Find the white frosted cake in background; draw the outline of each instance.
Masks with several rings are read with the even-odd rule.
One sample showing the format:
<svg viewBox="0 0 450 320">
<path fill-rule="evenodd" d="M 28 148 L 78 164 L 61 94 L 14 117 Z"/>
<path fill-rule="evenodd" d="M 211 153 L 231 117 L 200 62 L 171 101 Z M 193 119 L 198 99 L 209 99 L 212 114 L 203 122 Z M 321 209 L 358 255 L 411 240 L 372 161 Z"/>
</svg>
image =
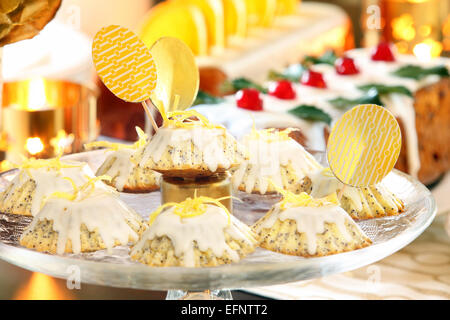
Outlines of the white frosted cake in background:
<svg viewBox="0 0 450 320">
<path fill-rule="evenodd" d="M 298 127 L 303 136 L 300 142 L 308 149 L 325 151 L 329 131 L 335 121 L 352 106 L 365 103 L 381 104 L 390 110 L 397 118 L 401 127 L 403 139 L 402 149 L 396 167 L 401 170 L 419 178 L 424 183 L 432 183 L 450 168 L 450 147 L 447 142 L 450 138 L 450 81 L 448 74 L 450 59 L 442 58 L 423 63 L 413 56 L 396 54 L 387 44 L 381 44 L 377 48 L 352 50 L 345 53 L 345 59 L 330 60 L 330 55 L 325 59 L 317 59 L 310 61 L 309 67 L 299 71 L 300 65 L 294 65 L 283 71 L 271 73 L 271 79 L 261 85 L 252 82 L 242 83 L 242 79 L 238 79 L 240 85 L 254 88 L 246 88 L 241 92 L 223 97 L 221 101 L 195 106 L 196 110 L 205 115 L 213 122 L 223 124 L 235 137 L 240 138 L 250 131 L 254 122 L 256 129 Z M 279 80 L 286 82 L 280 90 Z M 257 88 L 260 92 L 258 97 L 253 97 Z M 401 76 L 392 73 L 399 70 Z"/>
</svg>

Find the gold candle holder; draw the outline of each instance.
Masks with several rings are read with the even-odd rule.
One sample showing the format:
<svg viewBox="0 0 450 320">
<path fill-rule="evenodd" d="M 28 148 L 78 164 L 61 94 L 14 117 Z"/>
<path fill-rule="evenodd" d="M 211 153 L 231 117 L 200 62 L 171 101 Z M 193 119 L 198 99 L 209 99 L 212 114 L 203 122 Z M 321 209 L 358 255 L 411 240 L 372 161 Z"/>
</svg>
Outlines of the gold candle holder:
<svg viewBox="0 0 450 320">
<path fill-rule="evenodd" d="M 20 154 L 42 158 L 54 157 L 62 150 L 69 152 L 77 152 L 82 150 L 84 144 L 96 139 L 99 133 L 96 112 L 96 96 L 94 91 L 82 85 L 66 81 L 37 78 L 3 83 L 3 94 L 1 124 L 2 133 L 7 136 L 8 150 L 8 159 L 16 162 Z M 66 144 L 60 144 L 61 140 Z"/>
<path fill-rule="evenodd" d="M 169 202 L 183 202 L 187 197 L 194 198 L 195 193 L 198 196 L 207 196 L 215 199 L 223 197 L 231 197 L 220 201 L 231 213 L 232 211 L 232 201 L 231 196 L 232 192 L 231 183 L 231 178 L 228 172 L 212 176 L 200 178 L 190 179 L 171 177 L 167 177 L 163 176 L 161 180 L 161 200 L 162 204 Z"/>
<path fill-rule="evenodd" d="M 57 135 L 59 131 L 64 129 L 63 114 L 63 109 L 56 109 L 28 110 L 15 107 L 10 107 L 3 110 L 3 130 L 7 133 L 10 147 L 8 151 L 14 154 L 26 152 L 28 156 L 35 156 L 43 158 L 53 157 L 53 148 L 50 148 L 50 141 Z"/>
</svg>

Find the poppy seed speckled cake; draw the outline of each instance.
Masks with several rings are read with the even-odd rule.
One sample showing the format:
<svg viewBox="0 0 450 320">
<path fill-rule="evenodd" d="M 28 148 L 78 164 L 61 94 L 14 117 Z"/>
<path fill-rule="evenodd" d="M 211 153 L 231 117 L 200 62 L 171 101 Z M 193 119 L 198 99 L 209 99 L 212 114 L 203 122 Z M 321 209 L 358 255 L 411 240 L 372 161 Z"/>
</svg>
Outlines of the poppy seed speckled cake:
<svg viewBox="0 0 450 320">
<path fill-rule="evenodd" d="M 288 128 L 283 130 L 268 129 L 264 130 L 253 130 L 241 140 L 244 147 L 246 147 L 249 153 L 249 159 L 244 161 L 240 166 L 233 170 L 233 174 L 232 178 L 235 189 L 245 192 L 263 194 L 277 192 L 269 182 L 269 179 L 278 185 L 283 186 L 284 189 L 297 193 L 305 191 L 302 185 L 302 181 L 305 176 L 311 172 L 318 170 L 321 166 L 314 157 L 310 154 L 298 143 L 290 136 L 293 129 Z"/>
<path fill-rule="evenodd" d="M 131 193 L 141 193 L 154 191 L 159 189 L 161 175 L 157 172 L 145 167 L 140 166 L 133 158 L 134 155 L 141 152 L 148 140 L 147 136 L 140 128 L 136 127 L 139 138 L 139 140 L 132 145 L 128 145 L 116 143 L 104 142 L 103 141 L 91 143 L 86 145 L 87 148 L 100 147 L 106 147 L 108 154 L 106 159 L 98 169 L 96 173 L 97 176 L 105 175 L 111 177 L 110 181 L 105 182 L 118 190 Z"/>
<path fill-rule="evenodd" d="M 139 241 L 132 249 L 130 254 L 132 259 L 151 266 L 175 266 L 196 267 L 215 266 L 237 262 L 255 250 L 257 242 L 255 236 L 248 226 L 237 219 L 217 200 L 206 197 L 197 197 L 193 199 L 189 198 L 179 203 L 167 203 L 162 206 L 150 216 L 149 229 L 144 233 Z"/>
<path fill-rule="evenodd" d="M 67 192 L 72 191 L 72 187 L 71 181 L 79 185 L 84 183 L 95 176 L 91 169 L 86 163 L 74 161 L 61 160 L 58 158 L 44 160 L 42 159 L 37 160 L 31 159 L 24 162 L 20 167 L 18 173 L 1 194 L 0 192 L 0 211 L 4 213 L 35 216 L 48 196 L 55 192 Z"/>
<path fill-rule="evenodd" d="M 20 244 L 25 247 L 43 252 L 48 252 L 54 254 L 90 252 L 105 249 L 110 253 L 113 247 L 130 243 L 136 242 L 142 232 L 146 229 L 146 225 L 142 218 L 125 204 L 111 188 L 105 189 L 100 186 L 104 184 L 95 177 L 82 186 L 74 185 L 73 193 L 63 192 L 54 192 L 33 219 L 20 238 Z"/>
<path fill-rule="evenodd" d="M 325 256 L 355 250 L 369 246 L 372 242 L 359 227 L 340 206 L 335 194 L 326 198 L 315 199 L 304 193 L 297 195 L 287 192 L 283 192 L 284 197 L 282 201 L 274 205 L 272 209 L 252 226 L 253 231 L 258 235 L 260 242 L 259 246 L 269 250 L 285 254 L 306 257 L 312 257 Z"/>
<path fill-rule="evenodd" d="M 141 152 L 135 155 L 132 160 L 137 162 L 139 166 L 156 171 L 166 176 L 185 177 L 193 177 L 210 176 L 214 174 L 224 172 L 239 165 L 247 157 L 246 150 L 221 126 L 212 124 L 203 116 L 194 111 L 178 111 L 169 113 L 163 125 L 146 145 Z"/>
<path fill-rule="evenodd" d="M 344 189 L 344 184 L 337 179 L 331 172 L 329 168 L 322 168 L 322 169 L 312 172 L 305 177 L 302 184 L 307 192 L 312 196 L 318 198 L 324 197 L 334 193 L 340 194 L 342 189 L 340 203 L 341 207 L 355 220 L 360 220 L 398 215 L 405 211 L 405 207 L 403 201 L 390 191 L 385 185 L 383 180 L 375 185 L 367 187 L 354 187 L 346 185 Z"/>
</svg>

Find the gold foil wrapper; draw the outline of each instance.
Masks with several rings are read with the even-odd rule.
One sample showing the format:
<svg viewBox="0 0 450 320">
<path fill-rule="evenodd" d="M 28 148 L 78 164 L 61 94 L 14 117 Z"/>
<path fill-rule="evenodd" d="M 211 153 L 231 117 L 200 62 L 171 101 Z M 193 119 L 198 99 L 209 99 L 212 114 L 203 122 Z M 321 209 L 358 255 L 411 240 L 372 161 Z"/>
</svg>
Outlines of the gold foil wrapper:
<svg viewBox="0 0 450 320">
<path fill-rule="evenodd" d="M 32 38 L 38 34 L 44 27 L 47 23 L 53 19 L 61 4 L 61 0 L 2 0 L 0 3 L 0 46 L 2 46 L 13 43 L 18 41 Z"/>
</svg>

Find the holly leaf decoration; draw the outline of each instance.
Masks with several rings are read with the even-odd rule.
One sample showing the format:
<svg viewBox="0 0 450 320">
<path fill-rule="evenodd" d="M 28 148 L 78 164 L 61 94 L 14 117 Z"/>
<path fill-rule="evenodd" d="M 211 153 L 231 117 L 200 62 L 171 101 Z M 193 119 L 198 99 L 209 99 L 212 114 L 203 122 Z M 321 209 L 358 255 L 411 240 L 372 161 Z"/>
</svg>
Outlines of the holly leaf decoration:
<svg viewBox="0 0 450 320">
<path fill-rule="evenodd" d="M 206 104 L 217 104 L 223 102 L 224 100 L 223 98 L 214 96 L 207 93 L 203 91 L 199 90 L 197 94 L 197 96 L 194 102 L 193 103 L 194 107 L 195 105 Z"/>
<path fill-rule="evenodd" d="M 268 91 L 267 89 L 260 85 L 246 78 L 241 77 L 233 80 L 227 81 L 223 84 L 222 91 L 225 92 L 233 91 L 234 92 L 244 89 L 252 88 L 257 90 L 263 93 L 267 93 Z"/>
<path fill-rule="evenodd" d="M 338 57 L 336 55 L 333 50 L 327 50 L 322 56 L 318 57 L 310 56 L 306 56 L 303 61 L 303 65 L 307 65 L 308 66 L 316 64 L 325 64 L 334 65 L 335 62 Z"/>
<path fill-rule="evenodd" d="M 358 86 L 358 89 L 365 92 L 369 92 L 371 90 L 376 90 L 380 96 L 381 95 L 395 93 L 403 94 L 408 96 L 413 97 L 413 95 L 411 91 L 405 87 L 398 85 L 394 86 L 372 83 L 374 84 L 369 84 Z"/>
<path fill-rule="evenodd" d="M 314 106 L 310 105 L 300 105 L 288 111 L 288 113 L 292 114 L 302 119 L 312 121 L 319 121 L 327 123 L 329 126 L 331 123 L 332 119 L 330 115 L 322 110 Z"/>
<path fill-rule="evenodd" d="M 368 90 L 364 95 L 358 98 L 354 99 L 350 99 L 342 97 L 338 97 L 327 101 L 331 104 L 336 108 L 342 110 L 348 110 L 352 108 L 357 105 L 364 104 L 371 104 L 382 105 L 378 91 L 373 88 Z"/>
<path fill-rule="evenodd" d="M 441 77 L 449 77 L 450 75 L 448 69 L 443 65 L 427 68 L 415 65 L 407 65 L 402 67 L 391 73 L 394 75 L 399 77 L 408 78 L 419 80 L 427 76 L 432 75 L 437 75 Z"/>
<path fill-rule="evenodd" d="M 299 64 L 293 64 L 280 73 L 281 72 L 272 71 L 274 70 L 269 71 L 269 77 L 268 75 L 269 80 L 277 81 L 282 80 L 287 80 L 293 82 L 298 82 L 300 79 L 303 73 L 306 69 L 303 65 Z"/>
</svg>

